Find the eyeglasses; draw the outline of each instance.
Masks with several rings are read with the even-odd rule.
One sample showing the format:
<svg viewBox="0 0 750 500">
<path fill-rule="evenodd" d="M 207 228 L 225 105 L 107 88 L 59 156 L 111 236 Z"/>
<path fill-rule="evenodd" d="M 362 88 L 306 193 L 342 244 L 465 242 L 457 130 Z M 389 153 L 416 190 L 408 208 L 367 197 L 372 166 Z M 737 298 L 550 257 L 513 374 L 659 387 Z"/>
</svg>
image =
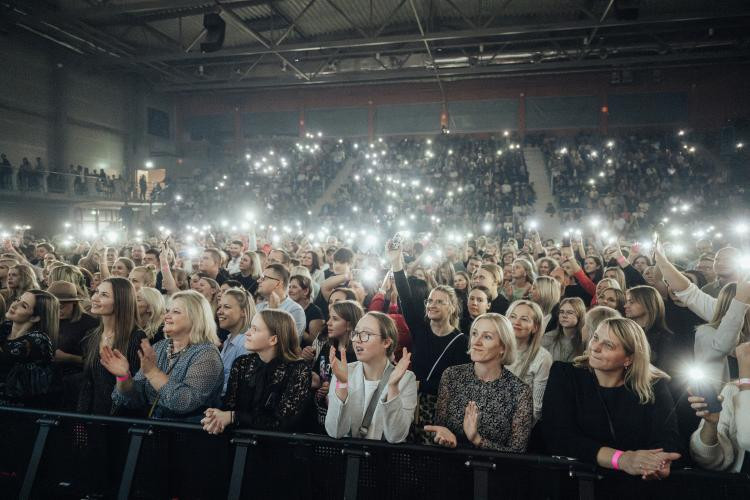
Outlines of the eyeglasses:
<svg viewBox="0 0 750 500">
<path fill-rule="evenodd" d="M 375 335 L 375 334 L 362 330 L 358 331 L 354 329 L 350 334 L 351 341 L 357 341 L 363 343 L 368 342 L 371 336 Z"/>
<path fill-rule="evenodd" d="M 434 305 L 437 306 L 444 306 L 449 304 L 450 303 L 446 301 L 441 299 L 428 299 L 426 300 L 425 300 L 424 304 L 426 307 Z"/>
<path fill-rule="evenodd" d="M 271 276 L 261 275 L 258 279 L 259 282 L 263 281 L 267 279 L 271 279 L 277 281 L 282 281 L 279 279 Z"/>
</svg>

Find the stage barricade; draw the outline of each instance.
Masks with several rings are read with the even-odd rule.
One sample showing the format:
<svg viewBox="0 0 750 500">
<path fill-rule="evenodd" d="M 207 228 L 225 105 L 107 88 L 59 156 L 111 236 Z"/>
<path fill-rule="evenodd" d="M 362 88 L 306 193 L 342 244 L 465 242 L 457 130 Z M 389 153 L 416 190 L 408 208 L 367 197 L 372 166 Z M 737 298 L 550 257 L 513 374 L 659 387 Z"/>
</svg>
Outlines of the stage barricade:
<svg viewBox="0 0 750 500">
<path fill-rule="evenodd" d="M 683 469 L 674 469 L 668 480 L 647 482 L 611 471 L 605 471 L 569 458 L 433 447 L 347 439 L 335 440 L 320 435 L 241 430 L 218 436 L 208 435 L 195 423 L 96 416 L 5 407 L 0 407 L 0 498 L 135 498 L 139 499 L 194 498 L 404 499 L 441 500 L 502 498 L 521 499 L 624 498 L 642 500 L 649 498 L 726 499 L 750 498 L 750 476 Z"/>
</svg>

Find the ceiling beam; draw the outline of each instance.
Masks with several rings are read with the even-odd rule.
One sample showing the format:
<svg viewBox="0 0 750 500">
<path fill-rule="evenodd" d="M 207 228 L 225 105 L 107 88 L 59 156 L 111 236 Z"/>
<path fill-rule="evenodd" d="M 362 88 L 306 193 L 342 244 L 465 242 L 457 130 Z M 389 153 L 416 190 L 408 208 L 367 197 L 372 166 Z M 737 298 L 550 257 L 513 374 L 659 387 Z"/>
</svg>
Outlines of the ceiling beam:
<svg viewBox="0 0 750 500">
<path fill-rule="evenodd" d="M 111 6 L 111 5 L 69 10 L 65 12 L 76 17 L 92 21 L 98 25 L 125 25 L 137 22 L 148 22 L 208 13 L 217 11 L 216 4 L 210 0 L 170 0 L 170 2 L 156 1 L 142 1 Z M 223 4 L 231 8 L 239 8 L 269 5 L 282 0 L 228 0 Z"/>
<path fill-rule="evenodd" d="M 447 81 L 470 78 L 555 74 L 597 72 L 626 67 L 633 69 L 645 68 L 650 69 L 678 66 L 732 62 L 749 64 L 750 50 L 725 51 L 683 56 L 673 54 L 646 56 L 637 56 L 611 60 L 591 59 L 572 62 L 568 61 L 535 63 L 522 63 L 511 65 L 477 66 L 441 69 L 441 77 Z M 288 79 L 272 78 L 238 81 L 205 82 L 201 84 L 171 85 L 163 85 L 156 87 L 159 92 L 187 92 L 228 90 L 271 89 L 290 88 L 304 86 L 332 86 L 434 81 L 434 73 L 425 68 L 391 71 L 345 74 L 340 74 L 329 77 L 322 76 L 310 81 L 292 81 Z"/>
<path fill-rule="evenodd" d="M 678 18 L 665 18 L 641 19 L 634 21 L 607 20 L 603 24 L 597 21 L 583 21 L 568 23 L 558 23 L 535 25 L 495 27 L 477 30 L 442 31 L 434 33 L 384 36 L 373 38 L 360 38 L 287 44 L 270 48 L 264 47 L 252 47 L 236 49 L 230 49 L 204 54 L 196 53 L 186 54 L 179 52 L 149 56 L 135 57 L 132 62 L 141 63 L 159 61 L 188 62 L 217 60 L 264 54 L 313 52 L 327 49 L 374 48 L 398 45 L 459 40 L 477 40 L 479 44 L 484 39 L 499 37 L 511 37 L 542 33 L 560 33 L 580 31 L 589 32 L 595 27 L 601 30 L 642 26 L 669 25 L 687 25 L 693 23 L 722 21 L 740 23 L 750 21 L 750 11 L 743 12 L 697 15 Z"/>
</svg>

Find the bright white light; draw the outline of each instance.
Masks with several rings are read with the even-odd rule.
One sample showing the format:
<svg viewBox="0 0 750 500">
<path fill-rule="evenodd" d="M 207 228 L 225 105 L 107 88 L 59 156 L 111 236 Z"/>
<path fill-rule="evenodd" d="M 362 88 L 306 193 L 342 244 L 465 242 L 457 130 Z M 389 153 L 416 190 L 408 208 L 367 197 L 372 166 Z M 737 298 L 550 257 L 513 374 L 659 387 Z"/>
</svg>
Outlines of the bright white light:
<svg viewBox="0 0 750 500">
<path fill-rule="evenodd" d="M 220 221 L 220 225 L 223 227 L 227 227 L 229 224 L 229 222 L 225 219 L 224 219 Z"/>
<path fill-rule="evenodd" d="M 739 142 L 736 144 L 736 148 L 738 149 L 742 149 L 744 147 L 744 143 L 743 142 Z"/>
<path fill-rule="evenodd" d="M 607 145 L 608 148 L 613 148 L 615 144 L 614 141 L 610 140 L 611 141 L 608 141 L 606 145 Z"/>
<path fill-rule="evenodd" d="M 740 222 L 735 225 L 734 230 L 737 234 L 743 235 L 747 233 L 748 231 L 748 226 L 745 222 Z"/>
<path fill-rule="evenodd" d="M 175 196 L 175 200 L 178 201 L 182 201 L 183 198 L 182 197 L 180 194 L 176 194 Z"/>
<path fill-rule="evenodd" d="M 506 130 L 503 132 L 503 136 L 506 137 L 510 136 L 509 135 L 509 131 L 507 130 Z"/>
<path fill-rule="evenodd" d="M 705 379 L 705 373 L 701 367 L 693 366 L 687 369 L 687 375 L 691 380 L 696 381 L 701 381 Z"/>
<path fill-rule="evenodd" d="M 117 242 L 119 238 L 119 234 L 113 231 L 111 231 L 106 234 L 106 238 L 108 242 L 113 243 Z"/>
<path fill-rule="evenodd" d="M 678 136 L 683 136 L 685 135 L 685 131 L 683 130 L 679 130 L 678 132 Z"/>
<path fill-rule="evenodd" d="M 248 152 L 245 156 L 246 160 L 250 160 L 251 158 L 251 156 Z"/>
<path fill-rule="evenodd" d="M 560 149 L 559 153 L 563 155 L 567 154 L 568 153 L 568 149 L 565 147 L 564 147 Z"/>
<path fill-rule="evenodd" d="M 536 220 L 533 220 L 529 221 L 529 228 L 533 230 L 537 229 L 538 225 L 538 223 Z"/>
<path fill-rule="evenodd" d="M 487 223 L 483 224 L 482 228 L 485 233 L 489 233 L 492 229 L 492 225 L 490 223 Z"/>
<path fill-rule="evenodd" d="M 150 169 L 154 167 L 154 165 L 153 161 L 149 160 L 148 159 L 145 163 L 145 167 L 148 169 Z"/>
</svg>

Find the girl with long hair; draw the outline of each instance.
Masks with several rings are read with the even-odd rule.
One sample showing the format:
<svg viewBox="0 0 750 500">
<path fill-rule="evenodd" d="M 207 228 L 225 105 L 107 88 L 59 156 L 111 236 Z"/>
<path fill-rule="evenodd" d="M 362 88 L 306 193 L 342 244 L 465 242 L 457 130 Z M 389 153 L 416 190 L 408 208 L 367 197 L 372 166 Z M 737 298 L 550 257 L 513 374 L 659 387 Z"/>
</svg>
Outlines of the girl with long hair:
<svg viewBox="0 0 750 500">
<path fill-rule="evenodd" d="M 310 398 L 310 386 L 311 376 L 309 364 L 299 357 L 299 340 L 294 319 L 289 313 L 281 310 L 265 309 L 257 313 L 252 319 L 250 328 L 244 333 L 244 347 L 250 353 L 237 357 L 232 366 L 222 409 L 213 407 L 206 409 L 201 423 L 206 431 L 212 434 L 222 433 L 228 425 L 255 429 L 291 432 L 304 429 L 304 410 Z"/>
<path fill-rule="evenodd" d="M 509 306 L 507 316 L 513 327 L 517 345 L 517 359 L 507 367 L 512 373 L 531 387 L 534 405 L 534 423 L 541 418 L 542 410 L 542 403 L 550 367 L 553 361 L 551 354 L 540 344 L 543 336 L 543 314 L 540 307 L 534 302 L 527 300 L 517 300 Z"/>
<path fill-rule="evenodd" d="M 542 339 L 542 346 L 549 351 L 554 361 L 572 362 L 574 358 L 581 355 L 584 349 L 583 332 L 585 324 L 586 308 L 583 300 L 577 297 L 571 297 L 562 299 L 559 306 L 557 328 L 545 333 Z"/>
<path fill-rule="evenodd" d="M 140 364 L 139 349 L 143 340 L 147 338 L 145 333 L 138 328 L 138 309 L 135 289 L 129 279 L 113 276 L 102 281 L 91 298 L 91 314 L 100 319 L 99 326 L 90 333 L 84 341 L 86 345 L 84 361 L 84 371 L 83 382 L 79 395 L 77 407 L 79 412 L 106 415 L 113 413 L 112 393 L 116 383 L 116 377 L 103 365 L 101 354 L 105 349 L 115 350 L 121 354 L 131 368 L 137 370 Z"/>
<path fill-rule="evenodd" d="M 232 366 L 237 358 L 248 353 L 243 335 L 250 328 L 251 322 L 256 313 L 255 302 L 248 292 L 243 288 L 230 288 L 223 293 L 218 306 L 217 313 L 218 327 L 227 333 L 220 350 L 224 371 L 224 379 L 223 392 L 225 392 Z"/>
</svg>

